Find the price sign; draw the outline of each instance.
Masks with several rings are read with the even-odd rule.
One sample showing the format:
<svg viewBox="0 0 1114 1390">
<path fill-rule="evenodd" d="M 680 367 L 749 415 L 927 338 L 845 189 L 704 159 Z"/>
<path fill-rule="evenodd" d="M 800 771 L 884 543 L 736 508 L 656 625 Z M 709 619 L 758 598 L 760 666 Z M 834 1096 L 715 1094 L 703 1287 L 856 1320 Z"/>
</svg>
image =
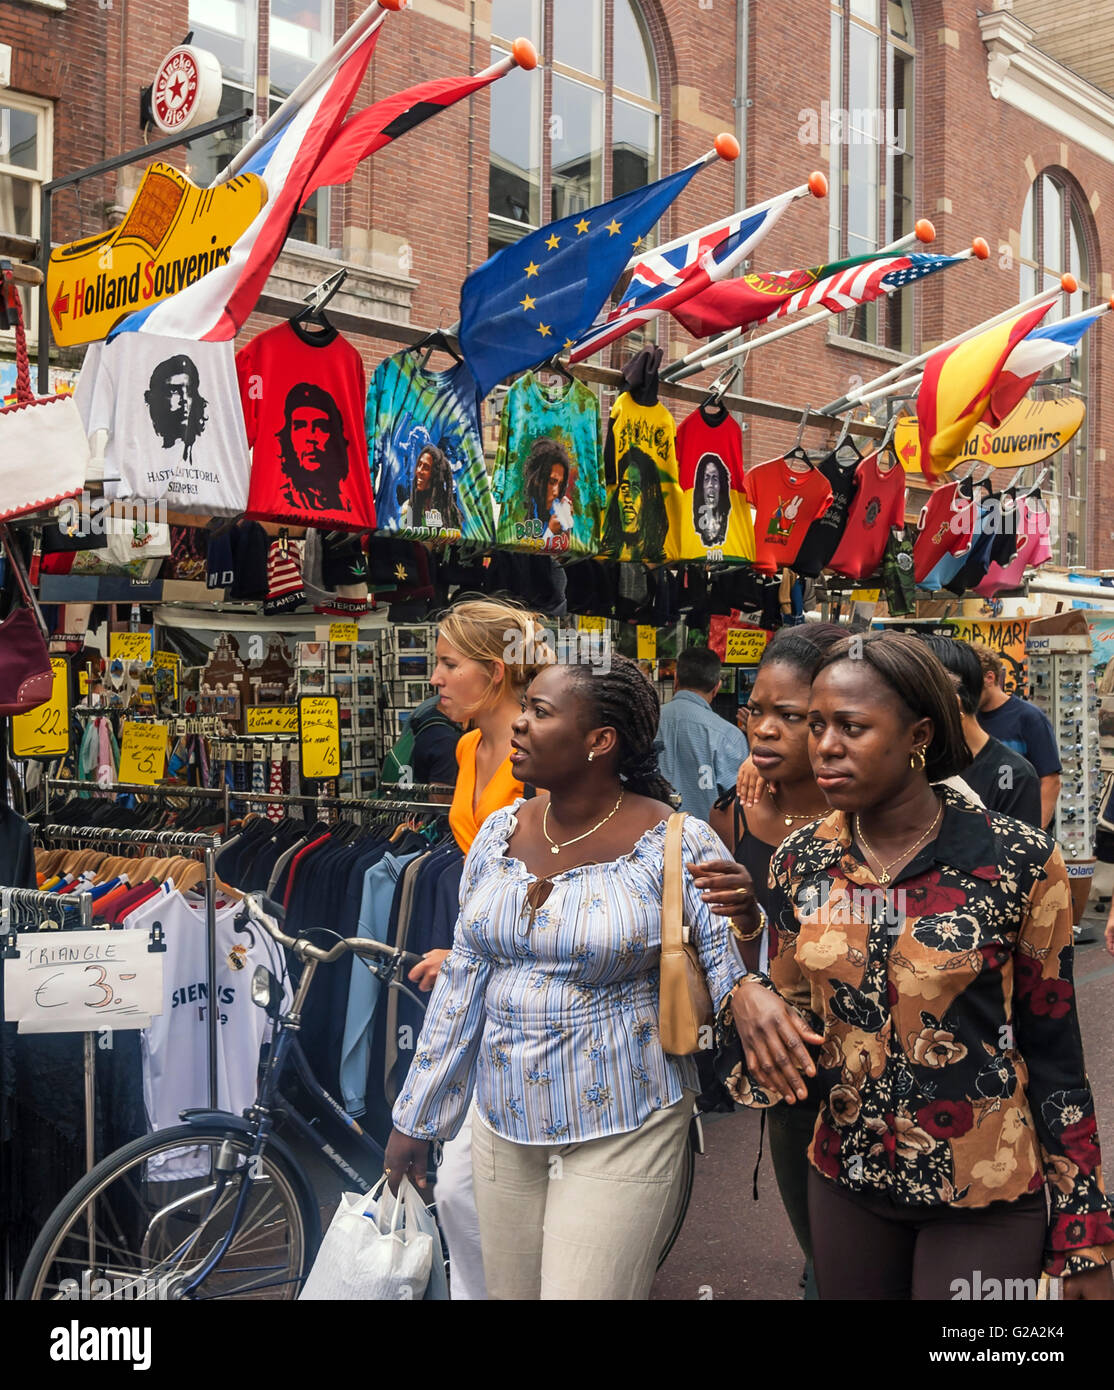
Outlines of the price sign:
<svg viewBox="0 0 1114 1390">
<path fill-rule="evenodd" d="M 767 644 L 767 636 L 765 631 L 760 629 L 728 629 L 726 636 L 726 645 L 725 664 L 755 665 L 759 662 Z"/>
<path fill-rule="evenodd" d="M 582 631 L 598 632 L 603 633 L 606 629 L 606 620 L 601 616 L 595 616 L 577 615 L 577 628 Z"/>
<path fill-rule="evenodd" d="M 246 733 L 251 734 L 297 734 L 299 730 L 298 708 L 294 707 L 264 707 L 254 706 L 246 708 Z"/>
<path fill-rule="evenodd" d="M 179 695 L 179 676 L 181 659 L 177 654 L 165 651 L 155 651 L 153 658 L 153 662 L 156 669 L 170 669 L 174 674 L 173 700 L 177 702 Z"/>
<path fill-rule="evenodd" d="M 89 693 L 89 674 L 87 670 L 82 670 L 79 674 L 79 694 L 86 697 Z"/>
<path fill-rule="evenodd" d="M 150 632 L 115 632 L 110 634 L 110 659 L 118 658 L 124 661 L 133 661 L 150 662 L 152 658 L 152 638 Z"/>
<path fill-rule="evenodd" d="M 851 600 L 855 602 L 876 603 L 879 601 L 881 592 L 879 589 L 853 589 L 850 595 Z"/>
<path fill-rule="evenodd" d="M 299 711 L 301 750 L 301 774 L 307 778 L 332 778 L 340 773 L 340 736 L 339 703 L 335 696 L 304 696 L 299 699 Z"/>
<path fill-rule="evenodd" d="M 656 628 L 651 625 L 637 625 L 637 660 L 656 660 L 657 654 Z"/>
<path fill-rule="evenodd" d="M 335 622 L 329 625 L 329 643 L 345 643 L 354 642 L 359 639 L 359 628 L 357 623 Z"/>
<path fill-rule="evenodd" d="M 163 1013 L 163 953 L 149 951 L 147 931 L 75 931 L 21 934 L 17 938 L 18 958 L 5 960 L 5 1019 L 18 1022 L 20 1033 L 89 1031 L 102 1028 L 131 1029 L 149 1027 L 151 1016 Z"/>
<path fill-rule="evenodd" d="M 53 681 L 50 700 L 28 713 L 12 716 L 12 754 L 18 758 L 50 758 L 64 755 L 69 752 L 70 734 L 68 663 L 64 658 L 51 658 Z"/>
<path fill-rule="evenodd" d="M 121 751 L 119 775 L 120 782 L 153 785 L 161 780 L 165 773 L 167 749 L 167 725 L 160 723 L 139 723 L 126 720 L 122 725 Z"/>
</svg>

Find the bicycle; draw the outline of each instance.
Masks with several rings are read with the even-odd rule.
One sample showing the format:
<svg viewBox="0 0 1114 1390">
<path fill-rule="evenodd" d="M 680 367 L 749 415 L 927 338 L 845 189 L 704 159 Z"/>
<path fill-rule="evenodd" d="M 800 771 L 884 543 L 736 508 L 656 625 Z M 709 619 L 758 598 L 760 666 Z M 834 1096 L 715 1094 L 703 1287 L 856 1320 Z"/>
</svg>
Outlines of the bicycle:
<svg viewBox="0 0 1114 1390">
<path fill-rule="evenodd" d="M 291 1006 L 283 1011 L 281 983 L 265 965 L 256 966 L 250 997 L 274 1022 L 274 1037 L 253 1104 L 241 1115 L 205 1108 L 182 1111 L 182 1125 L 148 1134 L 106 1156 L 58 1203 L 32 1248 L 16 1290 L 19 1301 L 79 1298 L 190 1301 L 255 1297 L 296 1298 L 311 1268 L 321 1240 L 320 1205 L 304 1162 L 275 1130 L 278 1123 L 288 1124 L 351 1187 L 366 1195 L 382 1177 L 384 1150 L 316 1079 L 298 1040 L 301 1013 L 318 967 L 352 952 L 389 987 L 401 987 L 400 975 L 420 960 L 414 954 L 367 939 L 344 938 L 328 949 L 282 931 L 283 909 L 259 894 L 245 894 L 238 929 L 251 922 L 305 964 Z M 694 1121 L 677 1185 L 676 1213 L 658 1263 L 664 1260 L 680 1232 L 690 1199 L 699 1124 Z M 288 1064 L 300 1087 L 298 1098 L 280 1088 Z M 190 1173 L 168 1179 L 155 1174 L 172 1162 Z"/>
</svg>

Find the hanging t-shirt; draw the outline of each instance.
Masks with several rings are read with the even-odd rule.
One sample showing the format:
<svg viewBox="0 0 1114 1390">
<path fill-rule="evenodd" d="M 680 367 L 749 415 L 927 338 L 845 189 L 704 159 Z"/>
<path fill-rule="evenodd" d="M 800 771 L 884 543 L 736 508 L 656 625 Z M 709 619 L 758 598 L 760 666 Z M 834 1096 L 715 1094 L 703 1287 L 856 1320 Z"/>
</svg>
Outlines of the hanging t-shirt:
<svg viewBox="0 0 1114 1390">
<path fill-rule="evenodd" d="M 725 406 L 704 404 L 683 421 L 677 432 L 680 490 L 680 556 L 681 560 L 730 561 L 754 561 L 755 544 L 750 505 L 746 498 L 741 429 Z"/>
<path fill-rule="evenodd" d="M 905 507 L 905 472 L 896 459 L 885 473 L 879 467 L 876 453 L 865 457 L 857 469 L 858 485 L 849 509 L 843 536 L 829 563 L 830 570 L 857 580 L 875 575 L 882 563 L 891 530 L 903 528 Z"/>
<path fill-rule="evenodd" d="M 405 350 L 380 362 L 371 379 L 364 415 L 375 492 L 378 529 L 407 538 L 447 543 L 462 539 L 491 544 L 495 536 L 490 488 L 484 459 L 480 420 L 481 397 L 471 372 L 463 361 L 444 371 L 423 370 L 417 353 Z"/>
<path fill-rule="evenodd" d="M 527 372 L 511 385 L 504 400 L 492 490 L 498 507 L 497 544 L 507 549 L 545 551 L 555 554 L 596 555 L 605 496 L 602 473 L 599 406 L 594 392 L 574 379 L 555 392 L 543 386 L 534 372 Z"/>
<path fill-rule="evenodd" d="M 628 392 L 623 392 L 612 405 L 605 457 L 607 501 L 601 538 L 601 554 L 611 559 L 657 564 L 679 560 L 680 502 L 675 423 L 667 408 L 659 402 L 649 406 L 638 404 Z"/>
<path fill-rule="evenodd" d="M 88 435 L 107 431 L 104 455 L 104 488 L 106 498 L 164 499 L 170 509 L 214 515 L 230 515 L 242 513 L 248 499 L 249 452 L 231 342 L 201 342 L 125 332 L 109 343 L 94 343 L 88 349 L 74 397 Z"/>
<path fill-rule="evenodd" d="M 955 482 L 935 489 L 922 511 L 914 544 L 915 579 L 918 586 L 926 587 L 927 576 L 942 562 L 953 560 L 969 548 L 974 522 L 974 502 Z M 952 565 L 943 565 L 950 575 L 958 570 L 960 561 Z"/>
<path fill-rule="evenodd" d="M 792 566 L 806 534 L 817 518 L 825 514 L 832 500 L 832 489 L 824 475 L 813 468 L 795 471 L 783 457 L 751 469 L 746 476 L 747 497 L 755 509 L 756 568 L 765 572 L 773 572 L 784 566 Z"/>
<path fill-rule="evenodd" d="M 848 512 L 858 484 L 858 467 L 862 456 L 854 449 L 842 461 L 837 450 L 815 465 L 828 481 L 833 493 L 833 500 L 826 512 L 813 523 L 800 546 L 793 568 L 800 575 L 807 578 L 815 578 L 828 566 L 840 543 L 847 522 Z"/>
<path fill-rule="evenodd" d="M 332 327 L 316 333 L 289 321 L 261 333 L 235 355 L 248 438 L 253 450 L 247 516 L 252 519 L 329 529 L 370 530 L 375 524 L 363 418 L 366 384 L 361 354 Z"/>
</svg>

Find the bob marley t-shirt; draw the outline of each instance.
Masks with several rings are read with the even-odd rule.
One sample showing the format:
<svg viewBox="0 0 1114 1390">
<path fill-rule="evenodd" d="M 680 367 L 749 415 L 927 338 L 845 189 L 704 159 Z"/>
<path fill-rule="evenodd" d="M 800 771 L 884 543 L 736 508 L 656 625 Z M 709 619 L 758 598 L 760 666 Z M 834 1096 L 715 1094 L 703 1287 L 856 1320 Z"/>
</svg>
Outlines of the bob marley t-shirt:
<svg viewBox="0 0 1114 1390">
<path fill-rule="evenodd" d="M 544 388 L 533 372 L 527 372 L 512 384 L 504 401 L 493 485 L 494 498 L 499 505 L 497 542 L 502 548 L 592 556 L 597 553 L 604 496 L 600 450 L 599 406 L 594 392 L 575 379 L 554 393 Z"/>
<path fill-rule="evenodd" d="M 599 552 L 609 559 L 659 564 L 679 559 L 680 501 L 675 422 L 664 404 L 639 405 L 628 392 L 623 392 L 614 403 L 610 413 L 610 429 L 605 450 L 605 473 L 607 500 Z"/>
<path fill-rule="evenodd" d="M 236 354 L 236 367 L 248 437 L 252 450 L 252 467 L 246 516 L 251 519 L 307 526 L 325 530 L 372 530 L 375 518 L 363 423 L 365 375 L 360 353 L 333 328 L 315 332 L 289 322 L 263 332 Z"/>
<path fill-rule="evenodd" d="M 685 560 L 724 561 L 754 561 L 755 549 L 751 512 L 745 493 L 741 428 L 725 407 L 704 405 L 684 419 L 677 433 L 681 503 L 680 559 Z"/>
<path fill-rule="evenodd" d="M 765 572 L 774 572 L 783 567 L 791 567 L 810 525 L 826 511 L 832 500 L 832 489 L 826 478 L 814 468 L 798 471 L 791 468 L 783 457 L 751 469 L 746 476 L 747 495 L 755 509 L 756 568 Z"/>
</svg>

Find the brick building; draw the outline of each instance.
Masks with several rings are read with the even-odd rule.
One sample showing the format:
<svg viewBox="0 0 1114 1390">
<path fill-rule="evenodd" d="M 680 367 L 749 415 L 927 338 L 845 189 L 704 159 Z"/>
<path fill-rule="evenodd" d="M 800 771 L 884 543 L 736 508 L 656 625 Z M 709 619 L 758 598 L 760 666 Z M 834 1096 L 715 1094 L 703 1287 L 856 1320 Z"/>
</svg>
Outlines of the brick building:
<svg viewBox="0 0 1114 1390">
<path fill-rule="evenodd" d="M 806 200 L 790 210 L 756 253 L 755 270 L 807 265 L 880 247 L 929 216 L 937 228 L 936 250 L 957 252 L 981 234 L 993 248 L 990 261 L 956 268 L 892 300 L 803 331 L 749 356 L 740 388 L 749 397 L 815 407 L 1044 286 L 1051 274 L 1071 269 L 1083 287 L 1064 312 L 1112 295 L 1107 209 L 1114 206 L 1114 14 L 1076 0 L 964 0 L 812 0 L 804 6 L 724 0 L 413 0 L 411 11 L 388 19 L 360 101 L 369 101 L 422 78 L 479 70 L 519 32 L 534 38 L 544 63 L 534 74 L 517 73 L 413 132 L 366 163 L 350 186 L 323 194 L 299 221 L 267 291 L 294 300 L 339 263 L 351 269 L 337 306 L 380 319 L 430 328 L 456 321 L 460 282 L 488 253 L 539 224 L 688 163 L 724 128 L 739 134 L 745 158 L 703 170 L 672 210 L 660 235 L 672 236 L 803 181 L 813 167 L 828 171 L 833 191 L 826 204 Z M 0 16 L 0 128 L 0 231 L 38 235 L 37 183 L 143 144 L 139 100 L 159 58 L 189 32 L 222 60 L 225 112 L 247 105 L 264 118 L 363 7 L 360 0 L 9 0 Z M 1114 490 L 1101 486 L 1107 450 L 1114 451 L 1114 402 L 1106 385 L 1110 324 L 1101 322 L 1070 371 L 1088 406 L 1087 425 L 1054 467 L 1061 563 L 1114 566 Z M 63 193 L 55 205 L 55 242 L 117 223 L 139 179 L 138 165 Z M 241 131 L 178 150 L 171 160 L 204 183 L 246 136 Z M 792 425 L 755 416 L 748 419 L 748 462 L 772 457 L 791 440 Z M 675 325 L 657 329 L 670 358 L 692 345 Z M 392 346 L 384 340 L 358 340 L 370 366 Z M 273 321 L 256 315 L 244 336 Z"/>
</svg>

